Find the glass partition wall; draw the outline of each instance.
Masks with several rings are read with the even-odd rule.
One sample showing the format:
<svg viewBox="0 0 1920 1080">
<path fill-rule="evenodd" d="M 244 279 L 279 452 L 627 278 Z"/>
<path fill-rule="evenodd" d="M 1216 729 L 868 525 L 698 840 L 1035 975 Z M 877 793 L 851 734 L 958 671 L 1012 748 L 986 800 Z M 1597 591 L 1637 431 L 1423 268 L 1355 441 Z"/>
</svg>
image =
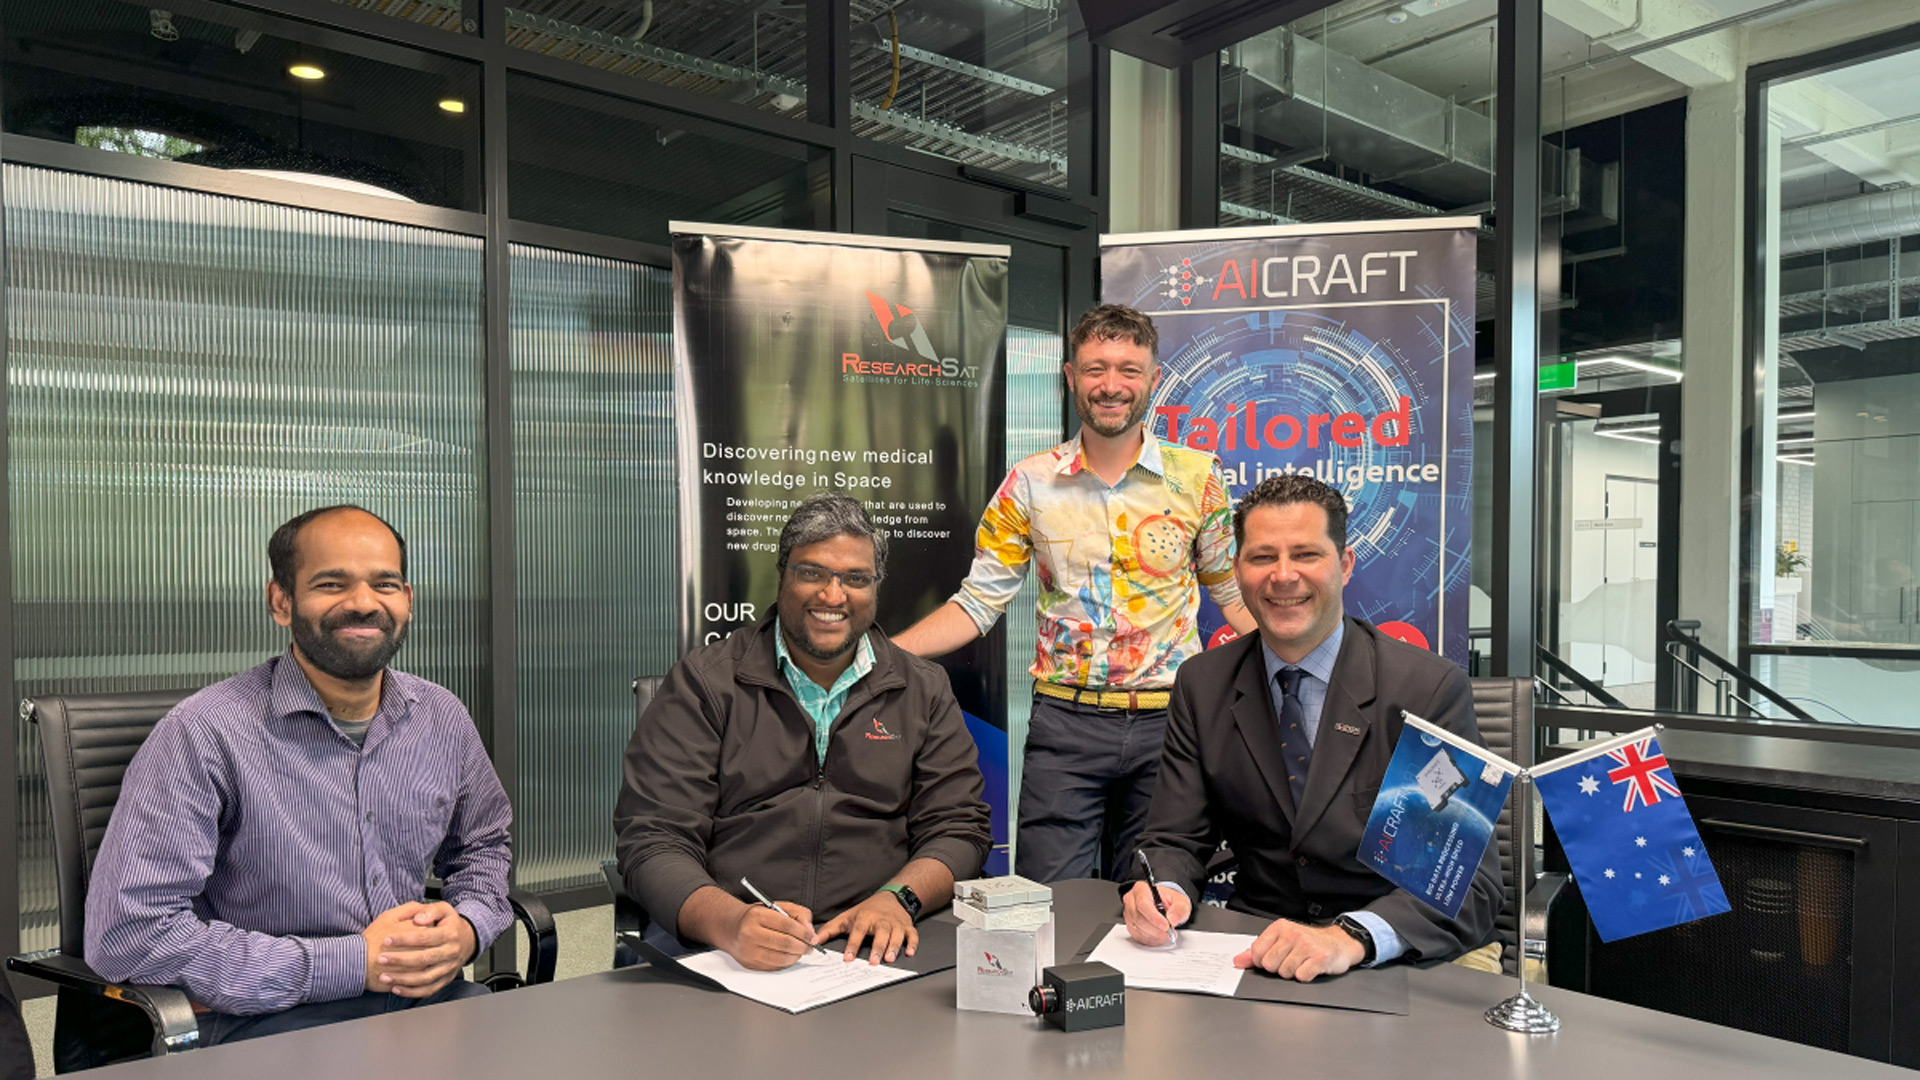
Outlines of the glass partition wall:
<svg viewBox="0 0 1920 1080">
<path fill-rule="evenodd" d="M 808 6 L 713 1 L 663 6 L 527 3 L 207 2 L 167 11 L 110 0 L 0 0 L 8 451 L 10 685 L 15 696 L 207 685 L 285 647 L 264 609 L 265 541 L 278 522 L 315 505 L 357 501 L 388 517 L 410 540 L 418 619 L 399 664 L 452 689 L 472 711 L 516 806 L 516 882 L 563 907 L 602 902 L 620 754 L 634 723 L 632 679 L 664 673 L 677 659 L 669 219 L 830 230 L 849 215 L 851 152 L 965 182 L 973 175 L 1048 189 L 1047 199 L 1092 219 L 1092 194 L 1066 190 L 1070 15 L 1062 3 L 850 5 L 852 23 L 837 34 Z M 32 724 L 20 723 L 1 758 L 17 782 L 3 854 L 16 867 L 18 928 L 0 927 L 7 950 L 52 946 L 58 917 L 41 750 Z M 1009 447 L 1049 445 L 1062 436 L 1058 325 L 1013 331 Z M 852 93 L 831 108 L 833 69 L 809 62 L 821 43 L 850 57 Z M 1054 268 L 1092 291 L 1092 261 Z"/>
<path fill-rule="evenodd" d="M 1748 670 L 1781 697 L 1753 703 L 1766 716 L 1827 724 L 1920 727 L 1908 703 L 1920 692 L 1920 408 L 1920 174 L 1920 118 L 1913 106 L 1920 84 L 1920 42 L 1907 35 L 1756 84 L 1751 188 L 1757 224 L 1750 284 L 1755 375 L 1749 403 L 1752 453 L 1750 543 L 1745 553 L 1742 651 Z"/>
</svg>

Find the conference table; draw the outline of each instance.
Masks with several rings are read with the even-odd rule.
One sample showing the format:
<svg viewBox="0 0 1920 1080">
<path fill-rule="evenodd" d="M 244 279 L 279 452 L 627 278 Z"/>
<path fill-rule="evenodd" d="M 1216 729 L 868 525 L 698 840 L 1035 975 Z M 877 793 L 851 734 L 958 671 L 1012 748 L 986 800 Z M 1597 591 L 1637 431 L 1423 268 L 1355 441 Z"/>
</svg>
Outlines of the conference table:
<svg viewBox="0 0 1920 1080">
<path fill-rule="evenodd" d="M 776 1080 L 799 1077 L 1002 1080 L 1073 1076 L 1320 1078 L 1324 1077 L 1459 1078 L 1525 1077 L 1609 1080 L 1906 1077 L 1907 1070 L 1552 988 L 1533 991 L 1564 1022 L 1559 1034 L 1529 1037 L 1497 1030 L 1482 1020 L 1483 1010 L 1513 993 L 1517 981 L 1448 964 L 1410 970 L 1407 1016 L 1150 991 L 1129 991 L 1124 1027 L 1066 1034 L 1028 1017 L 957 1011 L 951 969 L 793 1016 L 737 996 L 690 986 L 644 966 L 111 1068 L 102 1080 L 277 1080 L 444 1077 L 546 1080 L 733 1077 Z M 1054 886 L 1061 960 L 1120 911 L 1115 887 L 1096 880 Z M 611 948 L 597 942 L 562 942 L 562 948 Z"/>
</svg>

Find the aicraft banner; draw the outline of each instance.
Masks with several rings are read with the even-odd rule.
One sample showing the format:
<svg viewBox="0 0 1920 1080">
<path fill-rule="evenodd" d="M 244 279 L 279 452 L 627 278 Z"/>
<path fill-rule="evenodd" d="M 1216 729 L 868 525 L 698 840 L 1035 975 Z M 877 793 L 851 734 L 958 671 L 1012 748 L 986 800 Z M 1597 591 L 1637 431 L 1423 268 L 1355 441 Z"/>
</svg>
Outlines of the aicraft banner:
<svg viewBox="0 0 1920 1080">
<path fill-rule="evenodd" d="M 880 586 L 876 625 L 897 632 L 940 605 L 972 559 L 975 527 L 1004 471 L 1007 247 L 673 222 L 676 433 L 681 513 L 682 651 L 710 643 L 773 612 L 777 592 L 776 541 L 792 508 L 812 493 L 831 490 L 860 499 L 889 537 L 887 575 Z M 1007 795 L 1004 638 L 996 633 L 942 659 L 975 736 L 995 813 L 996 842 L 1004 843 Z"/>
<path fill-rule="evenodd" d="M 1470 557 L 1476 217 L 1431 220 L 1302 225 L 1102 237 L 1103 298 L 1151 314 L 1159 331 L 1162 374 L 1150 419 L 1160 437 L 1219 454 L 1236 499 L 1267 475 L 1309 472 L 1344 492 L 1351 510 L 1347 537 L 1358 564 L 1344 595 L 1347 612 L 1367 619 L 1391 635 L 1466 664 Z M 1212 644 L 1231 635 L 1210 599 L 1203 598 L 1202 630 Z"/>
</svg>

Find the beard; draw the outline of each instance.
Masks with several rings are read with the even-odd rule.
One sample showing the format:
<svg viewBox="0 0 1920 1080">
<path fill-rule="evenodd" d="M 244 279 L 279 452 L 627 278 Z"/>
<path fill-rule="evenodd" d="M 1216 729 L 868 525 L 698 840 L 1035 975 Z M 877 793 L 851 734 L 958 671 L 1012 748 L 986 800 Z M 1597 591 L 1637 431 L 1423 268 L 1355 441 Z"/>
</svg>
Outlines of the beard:
<svg viewBox="0 0 1920 1080">
<path fill-rule="evenodd" d="M 1075 397 L 1076 408 L 1083 425 L 1102 436 L 1110 438 L 1121 436 L 1143 420 L 1149 404 L 1147 395 L 1138 395 L 1129 403 L 1124 418 L 1116 425 L 1107 425 L 1100 422 L 1091 406 L 1091 397 Z"/>
<path fill-rule="evenodd" d="M 804 609 L 791 615 L 784 608 L 778 611 L 780 629 L 790 646 L 798 649 L 813 659 L 824 663 L 833 661 L 855 649 L 871 624 L 870 618 L 863 624 L 853 612 L 848 613 L 846 635 L 836 647 L 816 644 L 806 626 Z"/>
<path fill-rule="evenodd" d="M 397 624 L 385 610 L 366 613 L 336 613 L 314 621 L 295 611 L 292 621 L 293 639 L 301 652 L 315 668 L 334 678 L 349 682 L 367 681 L 385 668 L 404 643 L 407 624 Z M 374 627 L 383 631 L 382 637 L 374 642 L 358 646 L 344 643 L 333 632 L 346 627 Z"/>
</svg>

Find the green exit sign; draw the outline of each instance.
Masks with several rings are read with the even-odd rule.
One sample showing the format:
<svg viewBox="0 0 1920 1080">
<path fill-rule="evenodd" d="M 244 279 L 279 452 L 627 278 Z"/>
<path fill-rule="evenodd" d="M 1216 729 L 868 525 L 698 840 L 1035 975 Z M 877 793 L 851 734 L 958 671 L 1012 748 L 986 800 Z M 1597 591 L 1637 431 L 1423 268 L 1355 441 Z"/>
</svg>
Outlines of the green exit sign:
<svg viewBox="0 0 1920 1080">
<path fill-rule="evenodd" d="M 1570 361 L 1561 363 L 1543 363 L 1538 370 L 1538 385 L 1540 391 L 1569 390 L 1575 388 L 1577 381 L 1576 364 Z"/>
</svg>

